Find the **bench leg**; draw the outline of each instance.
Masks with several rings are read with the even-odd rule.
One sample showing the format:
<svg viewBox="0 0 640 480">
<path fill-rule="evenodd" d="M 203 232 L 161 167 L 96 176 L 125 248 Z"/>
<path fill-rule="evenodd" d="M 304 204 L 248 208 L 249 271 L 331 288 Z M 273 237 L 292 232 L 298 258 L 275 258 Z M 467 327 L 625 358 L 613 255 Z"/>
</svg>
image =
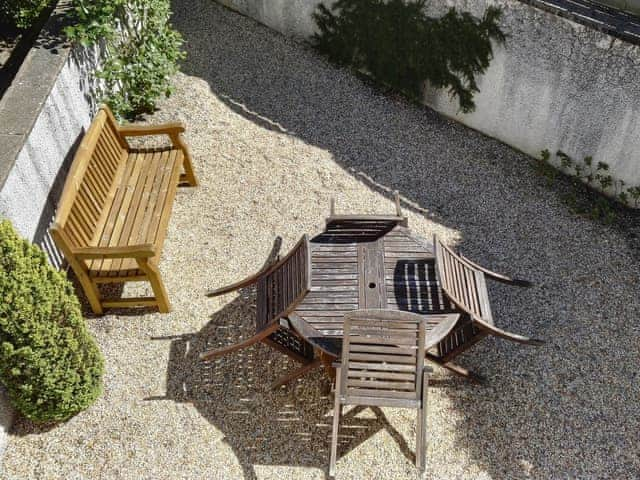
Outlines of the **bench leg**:
<svg viewBox="0 0 640 480">
<path fill-rule="evenodd" d="M 89 277 L 86 265 L 83 261 L 76 258 L 73 254 L 70 247 L 71 243 L 64 231 L 55 222 L 50 231 L 52 237 L 56 245 L 61 251 L 74 272 L 84 291 L 93 312 L 97 315 L 103 315 L 103 310 L 100 295 L 97 285 Z"/>
<path fill-rule="evenodd" d="M 70 256 L 69 264 L 70 264 L 84 291 L 88 301 L 94 314 L 99 315 L 103 315 L 103 306 L 102 306 L 100 293 L 96 284 L 92 280 L 87 273 L 75 259 Z"/>
<path fill-rule="evenodd" d="M 183 166 L 185 173 L 180 176 L 180 183 L 185 183 L 192 187 L 195 187 L 199 184 L 195 176 L 193 169 L 190 155 L 185 154 L 183 164 Z"/>
<path fill-rule="evenodd" d="M 198 185 L 198 182 L 193 171 L 192 160 L 190 152 L 187 146 L 182 139 L 181 135 L 177 133 L 171 136 L 171 139 L 174 145 L 180 148 L 183 152 L 183 166 L 185 173 L 180 176 L 180 184 L 185 183 L 189 186 L 194 187 Z"/>
<path fill-rule="evenodd" d="M 83 272 L 80 276 L 77 271 L 75 273 L 82 286 L 86 296 L 90 304 L 92 310 L 96 315 L 100 315 L 104 314 L 103 309 L 101 302 L 100 294 L 96 284 Z"/>
<path fill-rule="evenodd" d="M 153 264 L 144 259 L 138 259 L 138 263 L 141 269 L 145 272 L 153 290 L 157 304 L 160 313 L 169 313 L 171 309 L 167 293 L 161 278 L 158 268 Z"/>
</svg>

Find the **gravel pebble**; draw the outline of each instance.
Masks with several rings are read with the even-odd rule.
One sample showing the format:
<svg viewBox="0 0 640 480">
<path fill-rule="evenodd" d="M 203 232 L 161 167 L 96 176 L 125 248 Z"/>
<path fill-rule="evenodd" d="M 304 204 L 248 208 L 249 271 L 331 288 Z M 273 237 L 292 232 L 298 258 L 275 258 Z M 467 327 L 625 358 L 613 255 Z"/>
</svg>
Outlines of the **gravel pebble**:
<svg viewBox="0 0 640 480">
<path fill-rule="evenodd" d="M 498 142 L 396 97 L 381 94 L 345 70 L 336 69 L 307 48 L 207 0 L 176 2 L 174 23 L 186 38 L 189 57 L 174 81 L 176 92 L 149 121 L 183 120 L 201 187 L 178 192 L 160 267 L 173 305 L 172 314 L 118 312 L 88 320 L 106 358 L 105 393 L 94 406 L 65 423 L 49 429 L 18 420 L 0 468 L 0 477 L 8 479 L 209 479 L 326 478 L 332 406 L 324 377 L 317 371 L 292 385 L 271 392 L 268 383 L 295 365 L 263 344 L 210 363 L 198 363 L 198 352 L 250 335 L 254 296 L 251 290 L 207 300 L 203 292 L 247 275 L 261 266 L 276 235 L 283 235 L 285 252 L 303 233 L 319 232 L 332 195 L 342 212 L 393 212 L 390 190 L 399 190 L 413 230 L 428 237 L 435 232 L 476 260 L 497 270 L 530 278 L 537 286 L 524 290 L 491 284 L 490 293 L 498 326 L 547 339 L 546 346 L 533 349 L 489 338 L 465 354 L 460 363 L 488 377 L 485 386 L 474 386 L 437 369 L 429 397 L 428 478 L 639 478 L 640 382 L 638 376 L 640 320 L 638 304 L 640 279 L 638 239 L 619 227 L 606 227 L 570 213 L 557 193 L 532 173 L 527 157 Z M 414 479 L 415 413 L 407 410 L 351 408 L 345 417 L 337 478 Z M 146 286 L 127 285 L 124 295 L 144 294 Z"/>
</svg>

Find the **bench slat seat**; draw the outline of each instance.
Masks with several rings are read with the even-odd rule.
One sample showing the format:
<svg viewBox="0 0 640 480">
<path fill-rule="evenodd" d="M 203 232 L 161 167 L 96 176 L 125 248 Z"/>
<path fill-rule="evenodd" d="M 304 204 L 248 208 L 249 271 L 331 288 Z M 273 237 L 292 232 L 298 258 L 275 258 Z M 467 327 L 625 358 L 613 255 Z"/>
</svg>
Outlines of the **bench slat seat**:
<svg viewBox="0 0 640 480">
<path fill-rule="evenodd" d="M 100 315 L 105 307 L 123 307 L 156 305 L 162 313 L 170 311 L 169 302 L 157 268 L 178 184 L 197 185 L 189 152 L 179 135 L 185 128 L 179 123 L 151 126 L 119 126 L 108 107 L 102 106 L 80 144 L 67 178 L 54 224 L 51 229 L 52 237 L 76 274 L 95 313 Z M 98 283 L 148 281 L 154 292 L 153 298 L 101 300 Z M 127 136 L 168 135 L 172 145 L 160 148 L 133 148 L 128 144 Z"/>
<path fill-rule="evenodd" d="M 177 185 L 183 159 L 183 151 L 173 148 L 159 149 L 135 150 L 130 153 L 127 159 L 123 179 L 115 190 L 114 199 L 99 237 L 98 246 L 111 247 L 144 244 L 152 244 L 155 251 L 161 251 L 166 229 L 160 228 L 160 219 L 169 217 L 175 195 L 176 189 L 171 187 Z M 88 268 L 91 275 L 101 277 L 143 275 L 135 259 L 126 258 L 122 259 L 96 259 L 89 262 Z"/>
</svg>

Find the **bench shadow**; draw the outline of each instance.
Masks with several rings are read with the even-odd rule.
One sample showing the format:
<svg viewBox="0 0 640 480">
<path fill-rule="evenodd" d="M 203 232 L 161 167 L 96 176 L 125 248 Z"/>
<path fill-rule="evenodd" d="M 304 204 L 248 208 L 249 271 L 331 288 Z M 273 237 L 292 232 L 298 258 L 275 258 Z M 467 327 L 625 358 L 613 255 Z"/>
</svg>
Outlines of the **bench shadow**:
<svg viewBox="0 0 640 480">
<path fill-rule="evenodd" d="M 157 341 L 171 341 L 166 380 L 166 395 L 159 397 L 148 397 L 148 401 L 170 401 L 192 404 L 202 416 L 224 435 L 224 443 L 231 448 L 247 479 L 257 479 L 255 465 L 280 465 L 316 468 L 326 472 L 328 466 L 333 402 L 332 395 L 326 393 L 330 386 L 324 372 L 316 370 L 296 381 L 276 389 L 271 389 L 271 383 L 298 365 L 280 353 L 262 344 L 258 344 L 211 361 L 201 362 L 198 356 L 205 351 L 234 343 L 253 334 L 255 310 L 255 294 L 253 289 L 245 289 L 233 300 L 211 316 L 210 320 L 199 332 L 169 337 L 153 337 Z M 383 429 L 392 437 L 409 463 L 414 462 L 414 454 L 401 434 L 392 426 L 380 408 L 356 407 L 346 411 L 341 422 L 338 453 L 341 457 Z"/>
</svg>

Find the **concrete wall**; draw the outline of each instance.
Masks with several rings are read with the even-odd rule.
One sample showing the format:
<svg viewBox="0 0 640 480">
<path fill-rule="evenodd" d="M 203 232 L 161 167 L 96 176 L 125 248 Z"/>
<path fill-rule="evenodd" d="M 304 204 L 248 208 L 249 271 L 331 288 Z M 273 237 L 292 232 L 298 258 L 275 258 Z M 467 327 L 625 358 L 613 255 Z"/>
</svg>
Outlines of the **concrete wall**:
<svg viewBox="0 0 640 480">
<path fill-rule="evenodd" d="M 89 100 L 85 90 L 87 83 L 85 67 L 74 52 L 66 52 L 64 61 L 38 114 L 30 131 L 24 134 L 23 144 L 0 192 L 0 215 L 11 220 L 18 232 L 23 236 L 43 246 L 50 254 L 54 263 L 57 259 L 46 231 L 53 218 L 57 202 L 77 143 L 90 123 L 94 107 Z M 0 116 L 10 107 L 4 101 L 9 100 L 6 95 L 0 105 Z"/>
<path fill-rule="evenodd" d="M 14 417 L 14 413 L 9 404 L 4 391 L 0 387 L 0 459 L 4 452 L 8 438 L 8 433 L 13 421 Z"/>
<path fill-rule="evenodd" d="M 620 9 L 640 16 L 640 0 L 596 0 L 596 2 L 604 5 Z"/>
<path fill-rule="evenodd" d="M 21 235 L 43 246 L 54 263 L 60 260 L 47 233 L 76 145 L 90 122 L 91 114 L 95 109 L 91 95 L 92 87 L 89 74 L 94 69 L 96 54 L 83 49 L 72 50 L 62 41 L 61 30 L 66 22 L 65 11 L 68 4 L 61 2 L 43 29 L 34 46 L 29 52 L 12 84 L 0 101 L 0 218 L 9 218 Z M 0 457 L 4 450 L 14 414 L 4 393 L 0 387 Z"/>
<path fill-rule="evenodd" d="M 640 185 L 640 47 L 515 0 L 433 0 L 427 3 L 430 15 L 442 14 L 450 5 L 481 16 L 487 5 L 501 5 L 504 13 L 502 28 L 510 35 L 504 47 L 497 47 L 490 68 L 479 82 L 481 92 L 474 97 L 478 108 L 471 114 L 459 114 L 457 102 L 451 100 L 446 92 L 427 89 L 423 102 L 436 110 L 535 157 L 546 147 L 553 153 L 559 149 L 578 159 L 591 154 L 596 160 L 610 163 L 612 175 L 630 185 Z M 314 32 L 315 26 L 311 15 L 319 0 L 217 0 L 221 3 L 288 35 L 305 39 Z"/>
</svg>

